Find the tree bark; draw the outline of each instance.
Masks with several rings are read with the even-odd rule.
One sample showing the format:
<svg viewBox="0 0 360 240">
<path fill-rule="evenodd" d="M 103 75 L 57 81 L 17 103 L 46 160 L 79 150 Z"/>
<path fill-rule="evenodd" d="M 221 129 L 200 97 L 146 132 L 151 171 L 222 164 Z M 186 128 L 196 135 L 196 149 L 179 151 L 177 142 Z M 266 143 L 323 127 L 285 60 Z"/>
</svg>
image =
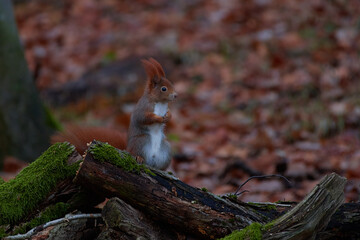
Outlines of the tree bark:
<svg viewBox="0 0 360 240">
<path fill-rule="evenodd" d="M 105 231 L 110 232 L 119 232 L 119 235 L 121 235 L 121 239 L 140 239 L 138 238 L 153 240 L 159 240 L 178 239 L 179 234 L 171 230 L 171 227 L 161 224 L 155 222 L 149 218 L 144 214 L 118 198 L 111 198 L 106 204 L 103 209 L 102 214 L 104 220 L 108 229 Z M 107 235 L 105 232 L 103 235 Z M 99 240 L 102 238 L 97 238 Z M 185 239 L 185 235 L 183 238 Z"/>
<path fill-rule="evenodd" d="M 344 195 L 343 191 L 347 179 L 332 173 L 332 174 L 325 176 L 321 181 L 303 201 L 298 204 L 288 212 L 267 226 L 270 228 L 263 234 L 264 239 L 274 240 L 277 239 L 315 239 L 317 232 L 326 227 L 331 217 L 340 206 L 344 200 Z"/>
<path fill-rule="evenodd" d="M 359 229 L 360 223 L 360 203 L 358 202 L 356 203 L 348 203 L 342 204 L 332 217 L 329 223 L 326 228 L 322 231 L 318 233 L 316 239 L 323 240 L 329 240 L 346 239 L 350 240 L 354 239 L 360 239 L 360 233 Z"/>
</svg>

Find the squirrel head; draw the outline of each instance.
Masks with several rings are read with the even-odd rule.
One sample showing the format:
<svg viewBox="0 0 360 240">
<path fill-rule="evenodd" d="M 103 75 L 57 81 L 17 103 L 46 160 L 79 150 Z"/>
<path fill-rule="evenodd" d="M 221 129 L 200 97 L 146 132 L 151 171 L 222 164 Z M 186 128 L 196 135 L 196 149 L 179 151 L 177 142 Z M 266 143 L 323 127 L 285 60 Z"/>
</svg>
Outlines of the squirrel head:
<svg viewBox="0 0 360 240">
<path fill-rule="evenodd" d="M 155 102 L 168 102 L 173 100 L 177 97 L 177 93 L 175 92 L 173 84 L 165 77 L 165 73 L 160 63 L 153 59 L 154 58 L 145 59 L 141 60 L 147 75 L 147 82 L 145 90 L 151 100 Z"/>
</svg>

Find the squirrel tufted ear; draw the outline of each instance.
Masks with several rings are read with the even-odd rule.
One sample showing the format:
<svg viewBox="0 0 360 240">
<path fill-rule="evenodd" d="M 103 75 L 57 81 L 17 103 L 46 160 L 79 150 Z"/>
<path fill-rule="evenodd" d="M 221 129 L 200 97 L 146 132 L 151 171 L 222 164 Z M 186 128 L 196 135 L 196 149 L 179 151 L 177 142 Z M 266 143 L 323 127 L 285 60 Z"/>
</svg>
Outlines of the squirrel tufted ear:
<svg viewBox="0 0 360 240">
<path fill-rule="evenodd" d="M 160 77 L 165 77 L 165 73 L 160 63 L 153 58 L 150 58 L 149 61 L 156 67 Z"/>
<path fill-rule="evenodd" d="M 159 62 L 152 58 L 148 59 L 150 60 L 142 59 L 141 61 L 146 72 L 148 79 L 157 82 L 161 77 L 165 77 L 165 74 L 163 69 Z"/>
</svg>

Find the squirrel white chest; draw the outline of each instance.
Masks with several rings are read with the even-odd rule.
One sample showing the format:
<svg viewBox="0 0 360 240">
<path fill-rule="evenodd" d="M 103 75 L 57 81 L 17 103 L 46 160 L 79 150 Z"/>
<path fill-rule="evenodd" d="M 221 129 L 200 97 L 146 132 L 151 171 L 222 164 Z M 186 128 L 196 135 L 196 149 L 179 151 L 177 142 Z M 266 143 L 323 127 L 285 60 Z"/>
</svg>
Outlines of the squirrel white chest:
<svg viewBox="0 0 360 240">
<path fill-rule="evenodd" d="M 168 110 L 168 104 L 166 103 L 156 103 L 154 107 L 154 114 L 158 115 L 159 116 L 163 116 L 161 117 L 165 116 Z"/>
<path fill-rule="evenodd" d="M 147 148 L 146 155 L 146 159 L 145 159 L 148 165 L 157 165 L 162 162 L 167 161 L 167 155 L 168 153 L 161 150 L 162 144 L 162 142 L 165 137 L 163 130 L 165 124 L 153 124 L 149 126 L 148 125 L 148 129 L 150 137 L 150 143 L 145 147 Z M 158 115 L 159 116 L 165 116 L 168 110 L 168 104 L 166 103 L 156 103 L 154 107 L 154 114 Z"/>
</svg>

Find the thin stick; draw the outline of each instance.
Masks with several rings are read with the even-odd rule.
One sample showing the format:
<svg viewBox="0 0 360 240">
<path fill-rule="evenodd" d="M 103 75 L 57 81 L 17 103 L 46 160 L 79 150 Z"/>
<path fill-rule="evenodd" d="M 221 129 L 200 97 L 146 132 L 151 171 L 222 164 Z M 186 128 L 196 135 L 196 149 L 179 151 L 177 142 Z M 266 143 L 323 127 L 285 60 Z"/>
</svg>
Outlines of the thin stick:
<svg viewBox="0 0 360 240">
<path fill-rule="evenodd" d="M 242 192 L 238 194 L 238 191 L 247 183 L 251 180 L 257 178 L 281 178 L 285 180 L 288 184 L 292 185 L 292 183 L 285 177 L 281 175 L 276 174 L 273 174 L 269 175 L 253 176 L 250 177 L 243 183 L 239 186 L 235 193 L 236 195 L 240 195 Z"/>
<path fill-rule="evenodd" d="M 30 237 L 36 233 L 41 231 L 46 228 L 52 226 L 62 223 L 71 221 L 72 220 L 87 218 L 101 218 L 101 214 L 99 213 L 95 214 L 83 214 L 73 215 L 67 216 L 63 218 L 54 220 L 33 228 L 26 233 L 24 234 L 18 234 L 13 236 L 9 236 L 4 238 L 5 240 L 24 239 L 30 238 Z"/>
<path fill-rule="evenodd" d="M 264 205 L 270 205 L 278 207 L 292 207 L 292 205 L 288 204 L 281 204 L 269 202 L 247 202 L 251 204 Z"/>
</svg>

